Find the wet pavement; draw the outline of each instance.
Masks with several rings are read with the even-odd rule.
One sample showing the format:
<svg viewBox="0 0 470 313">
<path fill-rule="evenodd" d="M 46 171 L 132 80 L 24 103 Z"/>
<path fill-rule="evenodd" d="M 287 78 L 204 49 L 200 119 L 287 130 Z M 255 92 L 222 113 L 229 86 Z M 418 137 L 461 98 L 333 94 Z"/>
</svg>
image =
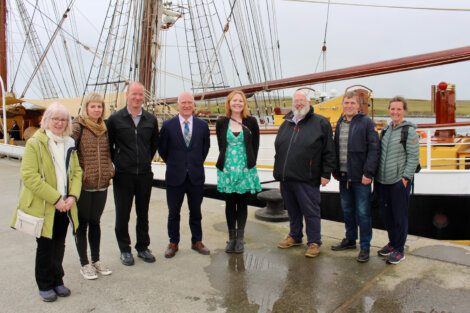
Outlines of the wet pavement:
<svg viewBox="0 0 470 313">
<path fill-rule="evenodd" d="M 0 260 L 0 278 L 3 282 L 0 297 L 0 312 L 260 312 L 335 312 L 394 313 L 402 312 L 425 313 L 470 313 L 470 247 L 411 236 L 407 242 L 406 260 L 398 265 L 387 265 L 375 252 L 386 243 L 386 232 L 374 230 L 370 262 L 362 264 L 355 260 L 358 250 L 334 252 L 329 248 L 344 236 L 343 224 L 322 220 L 323 245 L 320 256 L 312 259 L 304 257 L 305 246 L 279 250 L 275 245 L 288 231 L 288 222 L 276 224 L 259 221 L 254 218 L 255 208 L 250 208 L 246 234 L 246 251 L 242 254 L 227 254 L 223 251 L 227 237 L 223 202 L 206 198 L 203 203 L 203 220 L 204 242 L 211 250 L 211 256 L 199 255 L 190 249 L 190 236 L 186 205 L 182 209 L 180 250 L 173 259 L 164 259 L 163 253 L 167 243 L 166 228 L 167 209 L 165 201 L 165 191 L 154 188 L 151 201 L 150 220 L 151 248 L 158 259 L 156 263 L 146 264 L 136 257 L 136 264 L 131 267 L 121 266 L 114 234 L 114 207 L 111 187 L 102 220 L 101 260 L 113 270 L 113 275 L 86 282 L 80 275 L 78 257 L 70 232 L 68 237 L 64 262 L 65 284 L 72 289 L 72 297 L 45 304 L 39 299 L 34 279 L 35 241 L 8 228 L 13 206 L 17 203 L 19 175 L 19 161 L 0 158 L 0 186 L 2 203 L 0 233 L 3 256 Z M 135 213 L 128 227 L 134 243 Z"/>
</svg>

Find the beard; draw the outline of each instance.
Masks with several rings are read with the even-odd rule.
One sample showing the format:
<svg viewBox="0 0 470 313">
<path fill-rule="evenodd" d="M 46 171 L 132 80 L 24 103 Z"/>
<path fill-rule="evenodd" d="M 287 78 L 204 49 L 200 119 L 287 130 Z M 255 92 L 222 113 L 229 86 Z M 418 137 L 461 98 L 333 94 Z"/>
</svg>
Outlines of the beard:
<svg viewBox="0 0 470 313">
<path fill-rule="evenodd" d="M 310 105 L 307 105 L 301 109 L 297 109 L 294 107 L 293 106 L 292 111 L 295 117 L 297 118 L 301 118 L 305 117 L 307 113 L 308 113 L 310 109 Z"/>
</svg>

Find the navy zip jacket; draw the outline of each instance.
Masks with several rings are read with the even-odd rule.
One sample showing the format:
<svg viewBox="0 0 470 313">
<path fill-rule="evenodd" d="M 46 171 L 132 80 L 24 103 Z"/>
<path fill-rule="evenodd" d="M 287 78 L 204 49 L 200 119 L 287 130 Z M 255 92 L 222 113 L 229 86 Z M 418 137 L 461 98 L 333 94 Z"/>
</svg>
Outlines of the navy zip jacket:
<svg viewBox="0 0 470 313">
<path fill-rule="evenodd" d="M 331 126 L 329 122 L 325 117 L 313 113 L 312 107 L 309 112 L 297 125 L 292 121 L 293 115 L 292 111 L 286 116 L 285 120 L 280 127 L 275 142 L 275 158 L 273 175 L 276 180 L 281 181 L 295 181 L 311 183 L 312 185 L 319 186 L 321 182 L 321 177 L 331 179 L 331 174 L 335 167 L 335 152 Z"/>
<path fill-rule="evenodd" d="M 133 120 L 126 107 L 111 115 L 107 121 L 107 125 L 111 155 L 112 160 L 114 164 L 117 173 L 137 174 L 146 174 L 151 173 L 151 162 L 157 150 L 159 134 L 157 118 L 148 112 L 142 109 L 142 114 L 138 125 L 136 127 Z"/>
<path fill-rule="evenodd" d="M 348 140 L 347 163 L 347 175 L 339 172 L 339 142 L 340 128 L 344 118 L 341 116 L 336 125 L 335 135 L 334 139 L 336 155 L 336 168 L 333 174 L 336 179 L 341 180 L 347 180 L 353 182 L 361 182 L 363 175 L 371 179 L 375 176 L 377 171 L 380 153 L 380 144 L 378 135 L 375 129 L 374 122 L 368 117 L 362 113 L 357 113 L 350 122 Z"/>
</svg>

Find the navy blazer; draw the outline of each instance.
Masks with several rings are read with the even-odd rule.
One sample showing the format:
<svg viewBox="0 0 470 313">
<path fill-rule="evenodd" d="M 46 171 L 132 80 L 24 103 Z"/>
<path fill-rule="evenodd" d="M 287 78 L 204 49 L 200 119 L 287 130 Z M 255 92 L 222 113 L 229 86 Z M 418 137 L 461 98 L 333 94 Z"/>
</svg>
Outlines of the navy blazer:
<svg viewBox="0 0 470 313">
<path fill-rule="evenodd" d="M 165 180 L 167 185 L 174 186 L 178 186 L 184 183 L 188 174 L 191 184 L 196 185 L 203 185 L 205 181 L 204 166 L 204 162 L 208 153 L 210 145 L 210 134 L 207 122 L 193 116 L 193 122 L 192 135 L 189 147 L 186 146 L 183 135 L 178 115 L 164 122 L 160 132 L 159 144 L 158 149 L 159 154 L 166 163 L 166 173 Z"/>
</svg>

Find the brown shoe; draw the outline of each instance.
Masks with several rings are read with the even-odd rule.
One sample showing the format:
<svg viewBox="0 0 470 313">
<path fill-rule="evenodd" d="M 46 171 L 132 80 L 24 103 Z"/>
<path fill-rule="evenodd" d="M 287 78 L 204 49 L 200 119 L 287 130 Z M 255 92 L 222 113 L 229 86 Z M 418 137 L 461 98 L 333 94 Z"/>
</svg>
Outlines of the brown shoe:
<svg viewBox="0 0 470 313">
<path fill-rule="evenodd" d="M 165 252 L 165 256 L 166 258 L 170 258 L 174 257 L 176 253 L 178 250 L 178 244 L 173 243 L 169 243 L 169 244 Z"/>
<path fill-rule="evenodd" d="M 320 248 L 318 244 L 314 243 L 309 243 L 306 251 L 304 256 L 312 258 L 318 256 L 320 252 Z"/>
<path fill-rule="evenodd" d="M 281 240 L 278 244 L 278 248 L 284 249 L 289 248 L 293 246 L 297 246 L 302 244 L 302 241 L 297 241 L 294 239 L 289 235 L 287 235 L 285 239 Z"/>
<path fill-rule="evenodd" d="M 210 254 L 210 250 L 206 247 L 204 245 L 202 242 L 203 241 L 197 241 L 196 243 L 192 244 L 191 248 L 199 253 L 204 255 L 208 255 Z"/>
</svg>

